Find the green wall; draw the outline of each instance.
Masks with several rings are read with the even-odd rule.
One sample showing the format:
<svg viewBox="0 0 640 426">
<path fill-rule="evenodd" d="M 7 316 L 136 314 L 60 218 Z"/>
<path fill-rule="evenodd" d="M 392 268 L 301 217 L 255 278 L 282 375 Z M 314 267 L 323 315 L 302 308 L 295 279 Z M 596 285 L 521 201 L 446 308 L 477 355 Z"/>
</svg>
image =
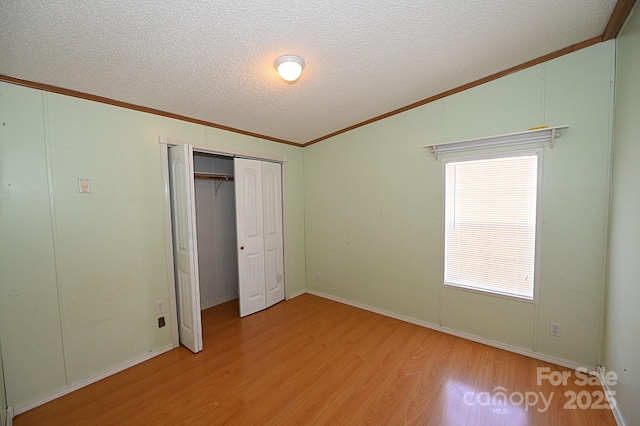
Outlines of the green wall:
<svg viewBox="0 0 640 426">
<path fill-rule="evenodd" d="M 640 133 L 637 126 L 640 115 L 640 12 L 636 8 L 618 39 L 618 51 L 616 84 L 614 166 L 612 194 L 610 248 L 604 362 L 605 369 L 616 372 L 619 379 L 618 384 L 612 388 L 616 393 L 620 413 L 629 426 L 640 419 L 640 371 L 638 364 L 640 360 L 640 287 L 639 283 L 640 271 Z"/>
<path fill-rule="evenodd" d="M 157 329 L 154 303 L 170 296 L 166 268 L 159 135 L 218 147 L 286 157 L 286 218 L 290 293 L 295 294 L 305 288 L 460 332 L 589 367 L 601 362 L 604 288 L 611 156 L 612 92 L 615 43 L 610 40 L 301 149 L 216 129 L 4 83 L 0 84 L 0 308 L 0 334 L 8 403 L 18 408 L 85 379 L 172 345 L 169 327 Z M 571 125 L 553 149 L 544 149 L 542 246 L 538 305 L 442 287 L 442 163 L 422 148 L 424 144 L 519 131 L 539 125 Z M 638 201 L 630 182 L 638 181 L 632 123 L 639 110 L 637 88 L 638 17 L 621 38 L 621 78 L 629 96 L 618 95 L 617 141 L 609 300 L 607 337 L 606 368 L 621 369 L 638 356 L 638 344 L 617 331 L 628 321 L 638 322 L 631 285 L 638 251 L 637 234 L 629 234 L 627 227 L 637 228 Z M 91 178 L 92 194 L 77 194 L 77 178 Z M 562 323 L 562 337 L 548 336 L 549 321 Z M 631 374 L 623 386 L 636 396 L 638 377 Z"/>
<path fill-rule="evenodd" d="M 2 359 L 2 350 L 0 344 L 0 426 L 5 426 L 7 423 L 7 408 L 5 388 L 4 373 L 4 369 Z"/>
<path fill-rule="evenodd" d="M 334 137 L 305 148 L 305 225 L 307 281 L 308 289 L 460 332 L 591 368 L 600 362 L 609 192 L 614 55 L 614 41 L 602 43 Z M 542 241 L 539 304 L 533 304 L 441 287 L 442 263 L 442 165 L 422 145 L 520 131 L 536 125 L 571 125 L 553 149 L 544 148 Z M 551 337 L 548 331 L 550 321 L 561 323 L 562 337 Z"/>
<path fill-rule="evenodd" d="M 3 83 L 0 88 L 0 164 L 2 168 L 0 188 L 0 324 L 8 404 L 18 408 L 78 382 L 171 346 L 171 326 L 159 329 L 156 322 L 155 301 L 170 299 L 165 251 L 165 230 L 159 135 L 197 143 L 286 157 L 286 202 L 288 248 L 289 290 L 294 293 L 304 289 L 303 149 L 135 111 Z M 78 194 L 78 178 L 91 178 L 92 194 Z"/>
</svg>

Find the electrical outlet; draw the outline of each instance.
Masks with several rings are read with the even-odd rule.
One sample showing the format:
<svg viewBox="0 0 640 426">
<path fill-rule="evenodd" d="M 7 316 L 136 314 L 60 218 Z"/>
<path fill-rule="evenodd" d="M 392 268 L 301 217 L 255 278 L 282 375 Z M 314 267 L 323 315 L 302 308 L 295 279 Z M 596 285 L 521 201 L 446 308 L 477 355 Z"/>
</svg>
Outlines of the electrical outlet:
<svg viewBox="0 0 640 426">
<path fill-rule="evenodd" d="M 316 272 L 316 281 L 319 281 L 317 282 L 321 281 L 320 274 L 319 272 Z"/>
<path fill-rule="evenodd" d="M 159 315 L 165 313 L 165 301 L 163 300 L 159 301 L 158 300 L 155 304 L 156 310 L 156 314 Z"/>
<path fill-rule="evenodd" d="M 78 179 L 78 187 L 79 193 L 91 193 L 91 184 L 90 179 Z"/>
<path fill-rule="evenodd" d="M 549 331 L 550 335 L 554 336 L 559 337 L 561 333 L 561 327 L 559 323 L 550 322 L 550 329 Z"/>
<path fill-rule="evenodd" d="M 165 320 L 165 318 L 163 317 L 159 317 L 158 320 L 158 327 L 161 328 L 165 326 L 166 325 Z"/>
</svg>

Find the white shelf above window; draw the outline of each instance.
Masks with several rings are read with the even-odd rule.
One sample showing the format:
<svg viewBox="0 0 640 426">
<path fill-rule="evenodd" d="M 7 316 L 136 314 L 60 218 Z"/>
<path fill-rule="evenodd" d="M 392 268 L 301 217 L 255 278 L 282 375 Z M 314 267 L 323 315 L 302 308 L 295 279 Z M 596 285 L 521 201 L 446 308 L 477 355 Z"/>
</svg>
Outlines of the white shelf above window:
<svg viewBox="0 0 640 426">
<path fill-rule="evenodd" d="M 478 138 L 425 145 L 424 148 L 430 148 L 437 161 L 440 154 L 481 149 L 535 143 L 542 143 L 549 142 L 552 149 L 554 145 L 554 140 L 563 135 L 560 130 L 569 128 L 569 125 L 546 127 L 530 130 L 500 135 Z"/>
</svg>

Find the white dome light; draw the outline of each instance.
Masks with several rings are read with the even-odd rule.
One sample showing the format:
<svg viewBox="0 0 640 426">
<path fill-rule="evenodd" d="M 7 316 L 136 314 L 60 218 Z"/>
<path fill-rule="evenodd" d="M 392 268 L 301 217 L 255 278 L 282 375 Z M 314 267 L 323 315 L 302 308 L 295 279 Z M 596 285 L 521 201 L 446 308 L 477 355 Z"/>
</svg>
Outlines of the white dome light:
<svg viewBox="0 0 640 426">
<path fill-rule="evenodd" d="M 301 57 L 294 55 L 283 55 L 276 59 L 274 65 L 283 80 L 290 82 L 296 81 L 300 76 L 305 65 L 304 61 Z"/>
</svg>

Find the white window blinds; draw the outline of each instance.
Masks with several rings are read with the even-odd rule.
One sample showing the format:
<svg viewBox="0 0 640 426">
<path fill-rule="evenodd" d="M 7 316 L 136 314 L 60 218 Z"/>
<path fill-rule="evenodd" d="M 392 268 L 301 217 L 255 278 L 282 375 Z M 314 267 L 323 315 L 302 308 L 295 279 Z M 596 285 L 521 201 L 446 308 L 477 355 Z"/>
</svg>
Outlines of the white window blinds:
<svg viewBox="0 0 640 426">
<path fill-rule="evenodd" d="M 538 151 L 525 154 L 463 161 L 451 160 L 445 163 L 445 284 L 525 299 L 534 299 L 534 282 L 536 267 L 536 227 L 538 184 Z"/>
</svg>

